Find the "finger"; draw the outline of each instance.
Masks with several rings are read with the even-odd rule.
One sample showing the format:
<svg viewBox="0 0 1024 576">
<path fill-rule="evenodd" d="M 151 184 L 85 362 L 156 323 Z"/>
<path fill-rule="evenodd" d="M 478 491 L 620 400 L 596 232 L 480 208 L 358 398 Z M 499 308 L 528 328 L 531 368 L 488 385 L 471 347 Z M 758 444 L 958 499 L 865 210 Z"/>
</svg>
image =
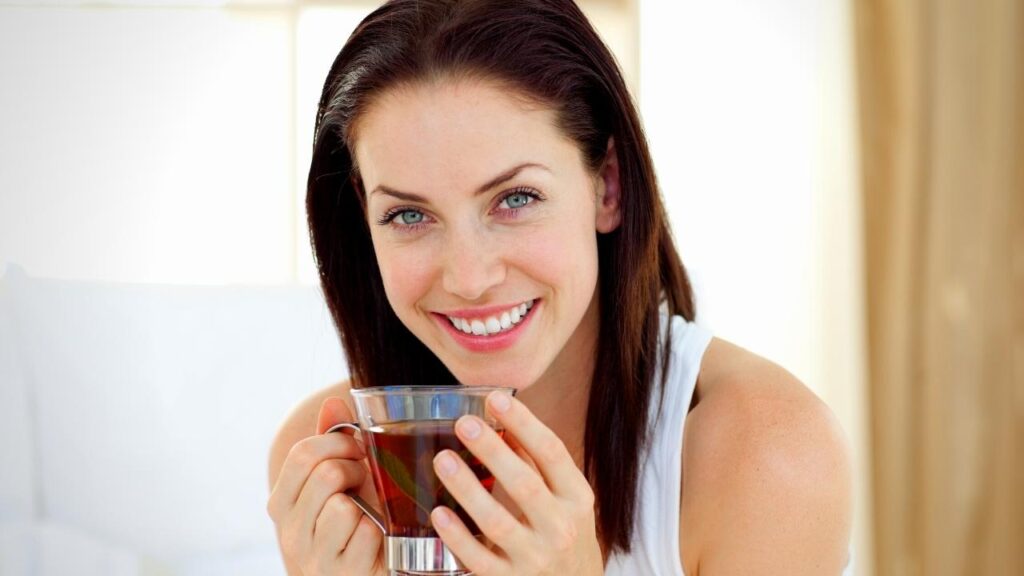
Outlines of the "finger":
<svg viewBox="0 0 1024 576">
<path fill-rule="evenodd" d="M 334 494 L 362 484 L 365 479 L 366 473 L 362 465 L 358 462 L 350 460 L 335 460 L 326 460 L 316 467 L 305 484 L 293 510 L 300 517 L 298 527 L 301 532 L 312 537 L 318 517 L 328 499 Z"/>
<path fill-rule="evenodd" d="M 517 456 L 518 456 L 528 465 L 540 475 L 540 471 L 536 464 L 512 433 L 505 429 L 502 438 L 509 446 Z"/>
<path fill-rule="evenodd" d="M 508 445 L 510 449 L 538 474 L 542 476 L 539 469 L 536 464 L 521 444 L 509 430 L 503 428 L 500 436 L 504 443 Z"/>
<path fill-rule="evenodd" d="M 328 497 L 315 520 L 312 545 L 315 556 L 325 560 L 337 560 L 342 551 L 346 549 L 362 516 L 362 512 L 347 495 L 340 493 L 334 493 Z"/>
<path fill-rule="evenodd" d="M 341 568 L 335 573 L 344 574 L 370 574 L 377 573 L 377 569 L 383 566 L 382 548 L 383 544 L 383 537 L 379 529 L 365 514 L 359 521 L 355 530 L 341 554 Z"/>
<path fill-rule="evenodd" d="M 318 417 L 317 434 L 322 434 L 328 429 L 336 424 L 344 422 L 354 422 L 355 420 L 352 413 L 341 397 L 327 397 L 322 404 Z"/>
<path fill-rule="evenodd" d="M 517 555 L 527 552 L 530 546 L 530 532 L 502 505 L 484 487 L 471 469 L 457 454 L 450 450 L 443 450 L 434 458 L 434 469 L 450 494 L 473 520 L 484 535 L 510 555 Z"/>
<path fill-rule="evenodd" d="M 273 518 L 279 518 L 295 505 L 304 485 L 312 472 L 321 462 L 331 459 L 341 459 L 362 460 L 366 454 L 360 443 L 350 436 L 339 434 L 332 434 L 324 436 L 311 436 L 296 443 L 290 450 L 282 466 L 281 471 L 268 500 L 268 509 Z"/>
<path fill-rule="evenodd" d="M 489 549 L 472 534 L 458 516 L 450 509 L 440 505 L 431 512 L 431 523 L 444 543 L 451 551 L 466 567 L 472 573 L 479 576 L 486 576 L 511 573 L 511 567 L 508 561 Z"/>
<path fill-rule="evenodd" d="M 585 477 L 576 465 L 561 439 L 518 400 L 505 393 L 495 392 L 488 397 L 487 403 L 489 411 L 501 425 L 514 435 L 517 441 L 531 458 L 556 496 L 574 500 L 585 500 L 587 494 L 591 489 Z"/>
<path fill-rule="evenodd" d="M 460 439 L 466 446 L 495 477 L 505 490 L 526 516 L 531 526 L 546 534 L 558 533 L 565 520 L 559 516 L 563 505 L 556 498 L 540 473 L 515 453 L 496 432 L 475 416 L 465 416 L 456 423 L 456 431 Z"/>
</svg>

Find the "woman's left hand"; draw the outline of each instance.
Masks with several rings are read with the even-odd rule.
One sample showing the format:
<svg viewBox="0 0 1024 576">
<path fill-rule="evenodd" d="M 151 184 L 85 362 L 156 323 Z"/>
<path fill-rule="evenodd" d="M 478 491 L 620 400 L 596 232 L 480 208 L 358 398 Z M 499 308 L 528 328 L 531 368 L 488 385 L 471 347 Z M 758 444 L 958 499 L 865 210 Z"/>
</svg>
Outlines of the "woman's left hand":
<svg viewBox="0 0 1024 576">
<path fill-rule="evenodd" d="M 521 453 L 514 450 L 492 429 L 476 416 L 464 416 L 456 423 L 456 433 L 465 446 L 488 468 L 523 513 L 524 518 L 517 518 L 488 492 L 461 458 L 450 450 L 443 451 L 434 458 L 434 469 L 450 493 L 476 523 L 486 537 L 500 549 L 490 549 L 474 537 L 454 512 L 443 506 L 435 508 L 431 515 L 433 526 L 450 550 L 475 574 L 480 576 L 599 575 L 604 573 L 602 554 L 596 535 L 593 491 L 561 440 L 520 402 L 506 393 L 496 392 L 488 397 L 488 408 L 505 430 L 513 435 Z"/>
</svg>

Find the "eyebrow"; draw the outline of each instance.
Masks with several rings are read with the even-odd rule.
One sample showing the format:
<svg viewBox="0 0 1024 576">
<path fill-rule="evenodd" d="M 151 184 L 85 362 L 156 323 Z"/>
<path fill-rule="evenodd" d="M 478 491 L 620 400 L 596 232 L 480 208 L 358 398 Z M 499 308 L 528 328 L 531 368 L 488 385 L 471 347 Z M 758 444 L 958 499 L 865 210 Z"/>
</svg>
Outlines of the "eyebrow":
<svg viewBox="0 0 1024 576">
<path fill-rule="evenodd" d="M 529 168 L 539 168 L 549 172 L 551 171 L 546 166 L 536 163 L 529 162 L 523 163 L 503 172 L 476 189 L 474 196 L 481 194 L 497 186 L 514 178 L 523 170 Z M 379 192 L 406 201 L 411 202 L 428 203 L 427 199 L 420 195 L 412 193 L 399 191 L 384 185 L 378 185 L 371 193 L 371 195 Z"/>
</svg>

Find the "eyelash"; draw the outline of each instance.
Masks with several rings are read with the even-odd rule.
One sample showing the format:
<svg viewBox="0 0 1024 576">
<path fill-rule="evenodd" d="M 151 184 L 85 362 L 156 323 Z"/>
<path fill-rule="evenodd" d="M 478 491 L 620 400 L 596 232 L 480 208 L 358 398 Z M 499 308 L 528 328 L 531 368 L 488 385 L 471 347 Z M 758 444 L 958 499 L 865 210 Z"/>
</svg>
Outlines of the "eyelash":
<svg viewBox="0 0 1024 576">
<path fill-rule="evenodd" d="M 524 208 L 535 202 L 544 201 L 544 197 L 537 191 L 531 188 L 524 187 L 520 187 L 510 190 L 502 195 L 498 201 L 499 205 L 510 197 L 518 195 L 524 195 L 532 198 L 524 207 L 503 209 L 507 217 L 515 217 Z M 417 208 L 405 207 L 396 207 L 387 211 L 377 222 L 378 225 L 386 226 L 392 223 L 397 217 L 406 212 L 423 212 Z M 425 224 L 422 222 L 412 224 L 395 225 L 395 227 L 405 231 L 412 231 L 417 229 Z"/>
</svg>

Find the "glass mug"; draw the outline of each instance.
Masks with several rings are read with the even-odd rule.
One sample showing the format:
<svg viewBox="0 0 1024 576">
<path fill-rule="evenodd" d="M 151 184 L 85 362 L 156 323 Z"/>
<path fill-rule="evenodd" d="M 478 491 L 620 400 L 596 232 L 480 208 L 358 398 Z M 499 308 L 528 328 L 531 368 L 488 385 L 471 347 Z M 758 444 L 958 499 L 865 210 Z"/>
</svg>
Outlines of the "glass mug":
<svg viewBox="0 0 1024 576">
<path fill-rule="evenodd" d="M 471 574 L 443 543 L 432 526 L 429 513 L 436 505 L 444 505 L 454 511 L 474 535 L 481 537 L 481 530 L 444 487 L 433 470 L 433 457 L 442 450 L 450 449 L 459 454 L 488 491 L 493 489 L 494 477 L 468 450 L 455 435 L 454 424 L 457 419 L 466 414 L 476 415 L 503 436 L 504 430 L 485 410 L 485 398 L 494 391 L 504 391 L 514 396 L 515 388 L 483 386 L 386 386 L 351 390 L 357 413 L 358 423 L 341 423 L 331 427 L 326 433 L 350 429 L 361 432 L 366 448 L 372 476 L 384 513 L 379 513 L 352 491 L 347 493 L 383 532 L 387 568 L 392 574 L 424 576 L 457 576 Z"/>
</svg>

